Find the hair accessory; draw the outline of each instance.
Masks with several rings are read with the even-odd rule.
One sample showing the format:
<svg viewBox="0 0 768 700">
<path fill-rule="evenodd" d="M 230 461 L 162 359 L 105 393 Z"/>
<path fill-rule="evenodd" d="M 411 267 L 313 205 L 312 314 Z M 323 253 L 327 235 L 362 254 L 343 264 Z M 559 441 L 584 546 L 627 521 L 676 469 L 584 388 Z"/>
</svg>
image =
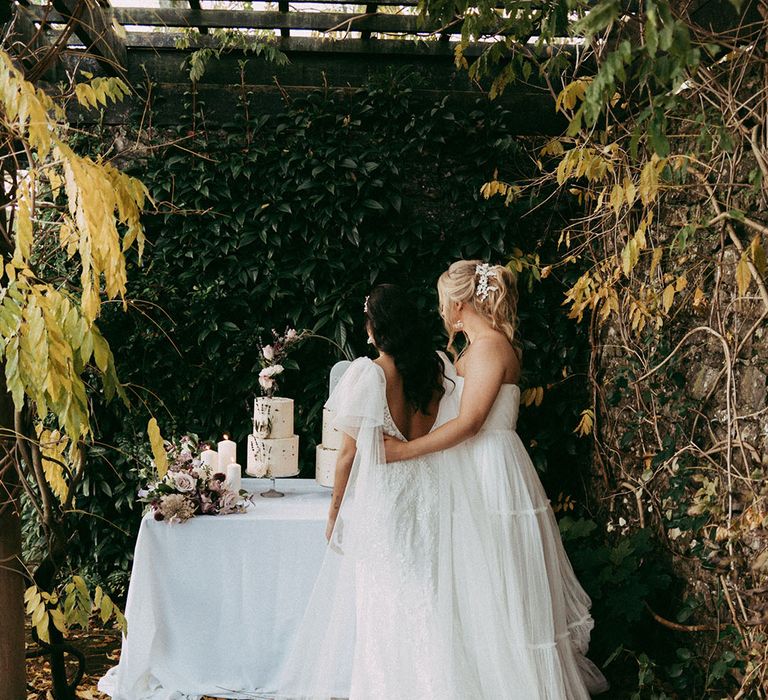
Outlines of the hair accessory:
<svg viewBox="0 0 768 700">
<path fill-rule="evenodd" d="M 365 297 L 364 306 L 364 312 L 367 313 L 368 311 L 368 304 L 369 296 L 367 296 Z"/>
<path fill-rule="evenodd" d="M 489 286 L 488 281 L 490 277 L 497 278 L 497 274 L 489 264 L 485 263 L 476 265 L 476 274 L 479 275 L 479 280 L 477 285 L 475 294 L 483 301 L 485 301 L 491 291 L 498 291 L 498 286 Z"/>
</svg>

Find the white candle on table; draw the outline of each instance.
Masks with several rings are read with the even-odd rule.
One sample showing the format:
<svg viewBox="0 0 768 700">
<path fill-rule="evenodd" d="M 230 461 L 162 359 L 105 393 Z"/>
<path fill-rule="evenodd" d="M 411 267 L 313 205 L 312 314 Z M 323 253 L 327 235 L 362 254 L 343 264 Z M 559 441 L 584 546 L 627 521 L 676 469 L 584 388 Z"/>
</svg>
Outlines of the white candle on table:
<svg viewBox="0 0 768 700">
<path fill-rule="evenodd" d="M 237 462 L 236 449 L 236 443 L 228 439 L 228 435 L 225 435 L 223 440 L 218 443 L 218 471 L 223 473 L 227 466 Z"/>
<path fill-rule="evenodd" d="M 214 450 L 207 448 L 201 452 L 201 460 L 204 467 L 208 472 L 215 472 L 218 468 L 218 453 Z"/>
<path fill-rule="evenodd" d="M 225 485 L 232 490 L 236 492 L 239 492 L 241 488 L 241 465 L 234 463 L 230 463 L 226 468 L 226 478 Z"/>
</svg>

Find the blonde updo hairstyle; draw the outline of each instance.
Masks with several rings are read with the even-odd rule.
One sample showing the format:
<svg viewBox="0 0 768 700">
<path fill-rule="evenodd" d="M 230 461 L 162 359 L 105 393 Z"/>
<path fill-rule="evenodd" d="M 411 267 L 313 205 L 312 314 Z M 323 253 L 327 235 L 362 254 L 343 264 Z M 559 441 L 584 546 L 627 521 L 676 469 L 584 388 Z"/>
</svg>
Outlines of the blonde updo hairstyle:
<svg viewBox="0 0 768 700">
<path fill-rule="evenodd" d="M 523 349 L 517 336 L 517 315 L 518 295 L 516 274 L 505 266 L 497 265 L 490 265 L 489 270 L 496 275 L 488 277 L 488 294 L 484 299 L 476 293 L 481 279 L 476 267 L 485 263 L 480 260 L 460 260 L 453 263 L 440 277 L 437 286 L 441 313 L 448 335 L 447 350 L 456 358 L 457 353 L 453 345 L 457 332 L 454 323 L 452 304 L 458 302 L 469 304 L 482 316 L 488 320 L 492 327 L 506 335 L 519 357 Z M 497 290 L 489 289 L 496 286 Z"/>
</svg>

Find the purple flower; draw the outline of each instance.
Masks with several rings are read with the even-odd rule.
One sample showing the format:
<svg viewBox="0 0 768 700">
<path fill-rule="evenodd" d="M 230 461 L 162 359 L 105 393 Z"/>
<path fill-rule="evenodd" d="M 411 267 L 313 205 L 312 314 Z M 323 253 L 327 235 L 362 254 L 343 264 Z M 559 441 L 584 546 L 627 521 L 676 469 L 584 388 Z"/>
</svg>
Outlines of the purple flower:
<svg viewBox="0 0 768 700">
<path fill-rule="evenodd" d="M 216 504 L 212 501 L 210 497 L 204 494 L 202 494 L 200 502 L 200 509 L 203 514 L 215 514 L 217 510 Z"/>
</svg>

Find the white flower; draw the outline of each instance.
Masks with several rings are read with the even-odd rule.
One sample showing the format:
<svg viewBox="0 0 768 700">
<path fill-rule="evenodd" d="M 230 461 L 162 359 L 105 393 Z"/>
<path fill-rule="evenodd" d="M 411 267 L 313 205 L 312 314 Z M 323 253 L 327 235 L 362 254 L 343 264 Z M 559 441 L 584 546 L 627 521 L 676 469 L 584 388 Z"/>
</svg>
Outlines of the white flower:
<svg viewBox="0 0 768 700">
<path fill-rule="evenodd" d="M 271 345 L 263 346 L 262 353 L 263 357 L 268 361 L 274 360 L 274 349 Z"/>
<path fill-rule="evenodd" d="M 287 330 L 285 337 L 286 342 L 290 342 L 296 339 L 298 334 L 296 330 L 291 328 Z"/>
<path fill-rule="evenodd" d="M 269 367 L 263 368 L 260 372 L 260 377 L 272 377 L 280 374 L 284 371 L 284 367 L 280 364 L 276 364 Z"/>
<path fill-rule="evenodd" d="M 190 474 L 186 472 L 176 472 L 174 475 L 174 482 L 177 489 L 183 493 L 194 491 L 196 487 L 196 479 Z"/>
<path fill-rule="evenodd" d="M 274 380 L 269 377 L 259 375 L 259 383 L 262 389 L 266 391 L 272 389 L 275 383 Z"/>
<path fill-rule="evenodd" d="M 618 521 L 619 525 L 623 528 L 626 524 L 626 522 L 625 518 L 621 517 L 620 517 Z"/>
</svg>

